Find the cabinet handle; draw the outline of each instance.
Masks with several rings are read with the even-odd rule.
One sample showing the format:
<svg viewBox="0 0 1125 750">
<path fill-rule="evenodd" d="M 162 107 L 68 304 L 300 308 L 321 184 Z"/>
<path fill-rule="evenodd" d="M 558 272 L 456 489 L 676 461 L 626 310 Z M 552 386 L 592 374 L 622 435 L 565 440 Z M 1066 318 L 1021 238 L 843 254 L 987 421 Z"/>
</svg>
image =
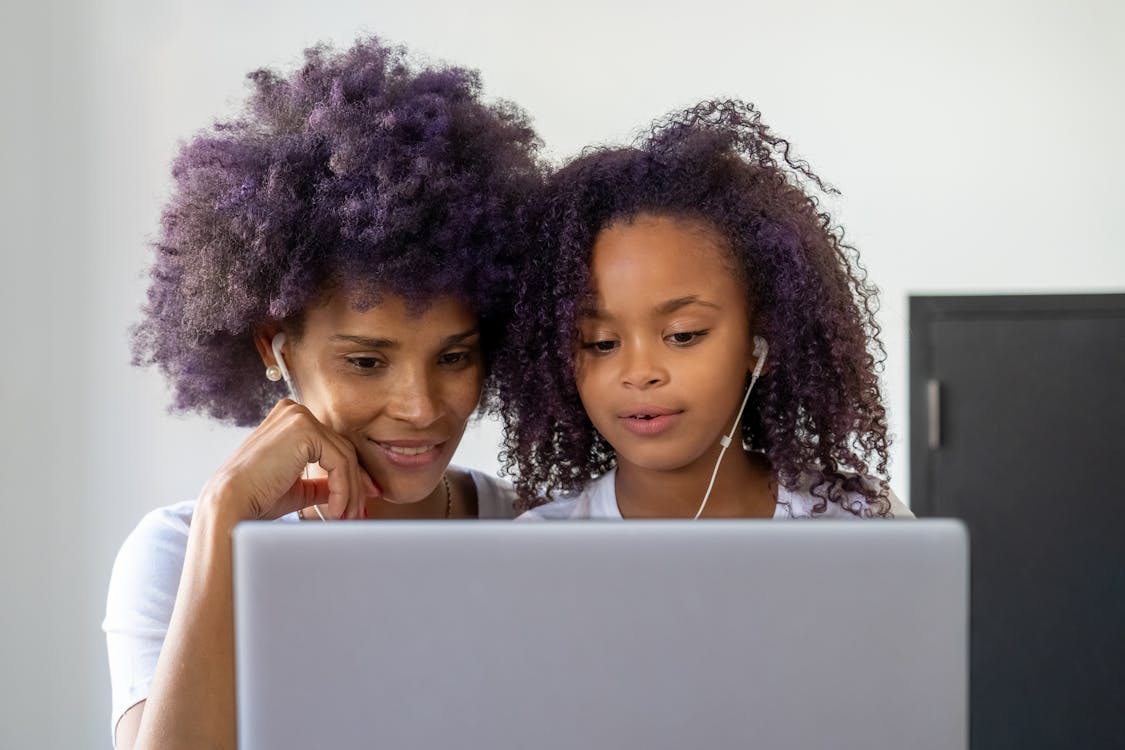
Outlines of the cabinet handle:
<svg viewBox="0 0 1125 750">
<path fill-rule="evenodd" d="M 926 391 L 928 430 L 927 434 L 929 449 L 935 450 L 941 447 L 941 382 L 935 379 L 929 379 L 926 385 Z"/>
</svg>

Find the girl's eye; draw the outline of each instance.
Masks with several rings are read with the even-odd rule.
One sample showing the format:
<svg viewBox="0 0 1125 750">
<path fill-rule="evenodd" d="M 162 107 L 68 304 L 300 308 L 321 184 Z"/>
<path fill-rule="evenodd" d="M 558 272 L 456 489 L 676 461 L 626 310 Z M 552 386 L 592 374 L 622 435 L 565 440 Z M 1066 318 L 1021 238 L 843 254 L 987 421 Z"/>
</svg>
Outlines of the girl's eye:
<svg viewBox="0 0 1125 750">
<path fill-rule="evenodd" d="M 371 357 L 348 357 L 347 362 L 358 370 L 371 370 L 378 367 L 382 364 L 377 358 Z"/>
<path fill-rule="evenodd" d="M 618 347 L 618 342 L 613 340 L 608 339 L 589 342 L 583 342 L 582 347 L 584 349 L 590 350 L 598 354 L 603 354 L 611 352 Z"/>
<path fill-rule="evenodd" d="M 672 333 L 666 338 L 672 343 L 676 345 L 682 346 L 695 344 L 709 332 L 705 330 L 698 331 L 688 331 Z"/>
</svg>

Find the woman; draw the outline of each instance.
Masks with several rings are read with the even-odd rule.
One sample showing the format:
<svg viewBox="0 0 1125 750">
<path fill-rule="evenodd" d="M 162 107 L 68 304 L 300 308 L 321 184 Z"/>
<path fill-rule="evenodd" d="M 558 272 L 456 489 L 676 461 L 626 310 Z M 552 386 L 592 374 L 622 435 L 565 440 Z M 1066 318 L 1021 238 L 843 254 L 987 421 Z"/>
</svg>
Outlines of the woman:
<svg viewBox="0 0 1125 750">
<path fill-rule="evenodd" d="M 450 67 L 416 67 L 403 51 L 371 38 L 340 54 L 321 47 L 307 50 L 303 68 L 286 77 L 264 69 L 250 74 L 253 90 L 242 119 L 217 123 L 185 146 L 173 167 L 174 188 L 163 215 L 144 318 L 135 333 L 135 361 L 158 366 L 175 388 L 174 409 L 202 411 L 216 418 L 257 428 L 205 485 L 198 499 L 150 513 L 125 542 L 113 569 L 105 621 L 113 687 L 114 740 L 118 748 L 235 747 L 230 531 L 241 520 L 512 517 L 512 488 L 477 472 L 448 467 L 450 459 L 487 385 L 490 355 L 505 324 L 519 247 L 520 204 L 543 179 L 535 135 L 522 112 L 510 104 L 484 105 L 476 72 Z M 349 637 L 333 623 L 323 636 Z"/>
</svg>

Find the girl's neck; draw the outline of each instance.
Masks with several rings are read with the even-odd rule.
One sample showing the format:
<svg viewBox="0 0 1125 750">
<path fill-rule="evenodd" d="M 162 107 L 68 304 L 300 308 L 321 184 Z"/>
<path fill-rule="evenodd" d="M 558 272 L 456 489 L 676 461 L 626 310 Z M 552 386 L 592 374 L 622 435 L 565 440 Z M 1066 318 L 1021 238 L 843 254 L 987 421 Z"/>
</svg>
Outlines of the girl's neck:
<svg viewBox="0 0 1125 750">
<path fill-rule="evenodd" d="M 719 454 L 719 445 L 712 449 L 688 466 L 673 470 L 646 469 L 619 459 L 616 477 L 617 504 L 624 518 L 693 518 L 699 507 Z M 776 506 L 776 484 L 768 459 L 763 455 L 737 450 L 732 446 L 723 458 L 702 518 L 771 518 Z"/>
</svg>

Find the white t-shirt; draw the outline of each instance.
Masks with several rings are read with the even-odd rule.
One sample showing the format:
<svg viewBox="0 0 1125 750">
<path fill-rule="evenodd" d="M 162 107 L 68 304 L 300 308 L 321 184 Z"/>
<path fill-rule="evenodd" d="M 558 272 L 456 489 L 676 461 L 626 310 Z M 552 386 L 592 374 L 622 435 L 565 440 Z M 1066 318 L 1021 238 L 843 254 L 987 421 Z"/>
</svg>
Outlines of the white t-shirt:
<svg viewBox="0 0 1125 750">
<path fill-rule="evenodd" d="M 615 485 L 616 469 L 612 469 L 600 478 L 594 480 L 579 492 L 562 497 L 532 509 L 521 515 L 518 520 L 623 519 L 617 501 Z M 870 506 L 867 499 L 859 493 L 848 493 L 846 502 L 849 507 L 815 496 L 812 491 L 821 478 L 815 472 L 801 475 L 799 482 L 792 487 L 778 486 L 777 499 L 773 519 L 825 518 L 830 519 L 854 519 L 867 517 L 866 509 Z M 913 518 L 911 511 L 887 488 L 893 518 Z M 815 506 L 825 504 L 823 512 L 815 512 Z"/>
<path fill-rule="evenodd" d="M 196 501 L 186 501 L 153 510 L 142 519 L 120 548 L 112 570 L 107 599 L 106 614 L 102 627 L 106 634 L 112 693 L 111 735 L 115 736 L 116 725 L 127 709 L 147 698 L 159 655 L 168 629 L 185 559 L 189 529 Z M 515 493 L 510 483 L 471 469 L 464 469 L 471 475 L 477 492 L 479 517 L 483 519 L 512 519 Z M 278 519 L 278 523 L 296 522 L 299 517 L 294 513 Z"/>
</svg>

